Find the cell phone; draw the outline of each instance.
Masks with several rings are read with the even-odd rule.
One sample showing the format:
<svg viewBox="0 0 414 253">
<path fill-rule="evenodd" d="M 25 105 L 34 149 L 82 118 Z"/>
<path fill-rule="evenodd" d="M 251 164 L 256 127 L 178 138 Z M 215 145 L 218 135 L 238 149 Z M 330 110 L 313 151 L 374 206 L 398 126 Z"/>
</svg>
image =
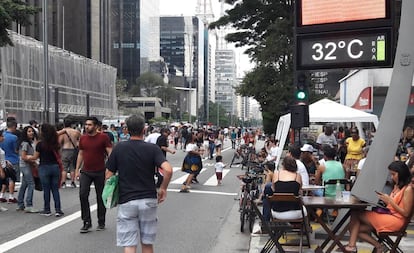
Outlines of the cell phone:
<svg viewBox="0 0 414 253">
<path fill-rule="evenodd" d="M 380 195 L 384 194 L 375 190 L 375 194 L 376 192 L 379 196 Z"/>
</svg>

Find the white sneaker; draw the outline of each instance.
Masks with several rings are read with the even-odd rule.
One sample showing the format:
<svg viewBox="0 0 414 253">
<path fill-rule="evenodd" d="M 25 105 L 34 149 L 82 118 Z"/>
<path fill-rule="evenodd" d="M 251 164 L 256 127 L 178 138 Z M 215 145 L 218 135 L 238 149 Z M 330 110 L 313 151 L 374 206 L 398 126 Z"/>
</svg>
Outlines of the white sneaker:
<svg viewBox="0 0 414 253">
<path fill-rule="evenodd" d="M 0 206 L 0 210 L 1 212 L 8 211 L 8 209 L 4 207 Z"/>
</svg>

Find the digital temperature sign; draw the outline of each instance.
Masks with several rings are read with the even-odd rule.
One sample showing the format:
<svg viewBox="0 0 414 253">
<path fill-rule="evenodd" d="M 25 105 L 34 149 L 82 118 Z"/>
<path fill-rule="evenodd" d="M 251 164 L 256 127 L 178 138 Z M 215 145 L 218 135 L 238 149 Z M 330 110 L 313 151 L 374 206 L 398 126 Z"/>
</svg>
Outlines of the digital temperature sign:
<svg viewBox="0 0 414 253">
<path fill-rule="evenodd" d="M 351 68 L 356 65 L 359 67 L 373 67 L 386 66 L 390 65 L 391 37 L 391 33 L 389 29 L 378 29 L 380 30 L 362 31 L 358 31 L 343 33 L 332 33 L 322 36 L 297 36 L 297 69 L 301 70 L 312 69 L 339 68 Z"/>
</svg>

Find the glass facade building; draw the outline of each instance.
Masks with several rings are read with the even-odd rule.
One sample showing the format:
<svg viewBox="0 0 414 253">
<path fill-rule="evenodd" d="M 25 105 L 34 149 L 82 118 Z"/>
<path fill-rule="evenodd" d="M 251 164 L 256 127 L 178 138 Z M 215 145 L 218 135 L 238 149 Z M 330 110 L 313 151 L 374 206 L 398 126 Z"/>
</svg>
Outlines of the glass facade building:
<svg viewBox="0 0 414 253">
<path fill-rule="evenodd" d="M 118 69 L 118 78 L 127 80 L 130 83 L 134 83 L 141 73 L 149 71 L 149 61 L 159 61 L 159 0 L 146 1 L 142 0 L 113 0 L 111 7 L 112 12 L 111 37 L 112 46 L 111 51 L 111 65 Z"/>
<path fill-rule="evenodd" d="M 169 79 L 180 92 L 180 96 L 177 100 L 181 111 L 191 111 L 191 115 L 196 115 L 198 120 L 200 120 L 199 116 L 204 113 L 205 102 L 204 99 L 205 95 L 204 84 L 204 69 L 206 68 L 204 60 L 205 41 L 204 40 L 204 25 L 200 18 L 193 16 L 167 16 L 160 18 L 160 55 L 164 60 L 167 65 L 169 75 Z M 191 103 L 187 100 L 190 94 Z"/>
<path fill-rule="evenodd" d="M 235 103 L 236 99 L 234 87 L 237 83 L 236 76 L 236 65 L 235 54 L 234 50 L 216 50 L 215 57 L 215 64 L 216 78 L 215 82 L 216 88 L 216 103 L 220 104 L 226 111 L 230 116 L 235 116 L 236 107 Z"/>
</svg>

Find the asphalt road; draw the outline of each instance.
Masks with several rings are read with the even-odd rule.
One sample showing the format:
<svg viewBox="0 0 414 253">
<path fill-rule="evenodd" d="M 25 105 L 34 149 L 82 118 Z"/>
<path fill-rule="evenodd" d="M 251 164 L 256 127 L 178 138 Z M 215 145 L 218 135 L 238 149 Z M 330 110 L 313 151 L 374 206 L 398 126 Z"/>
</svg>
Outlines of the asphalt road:
<svg viewBox="0 0 414 253">
<path fill-rule="evenodd" d="M 175 155 L 168 154 L 167 157 L 174 167 L 174 173 L 168 191 L 167 200 L 159 206 L 158 212 L 159 220 L 159 228 L 155 248 L 155 252 L 185 252 L 213 253 L 230 252 L 248 252 L 250 237 L 249 232 L 239 233 L 238 195 L 240 184 L 236 176 L 243 173 L 240 168 L 234 167 L 226 170 L 222 186 L 216 186 L 214 160 L 207 160 L 203 162 L 204 169 L 198 177 L 200 184 L 193 184 L 191 193 L 179 193 L 180 186 L 187 175 L 179 170 L 185 153 L 178 149 Z M 80 234 L 79 230 L 82 225 L 80 217 L 80 206 L 78 198 L 78 189 L 68 188 L 60 190 L 62 202 L 62 206 L 65 216 L 59 218 L 53 217 L 44 217 L 37 214 L 28 214 L 15 211 L 16 204 L 1 204 L 10 210 L 0 213 L 0 252 L 66 252 L 70 253 L 81 252 L 85 253 L 104 252 L 122 252 L 122 248 L 116 247 L 116 208 L 108 210 L 106 218 L 106 231 L 93 231 L 87 234 Z M 93 229 L 97 226 L 96 215 L 96 205 L 94 189 L 91 189 L 90 203 L 91 201 Z M 230 141 L 225 141 L 223 155 L 225 163 L 229 163 L 234 151 L 230 149 Z M 35 192 L 34 201 L 34 206 L 40 210 L 43 201 L 41 192 Z M 258 148 L 263 144 L 259 143 Z"/>
</svg>

